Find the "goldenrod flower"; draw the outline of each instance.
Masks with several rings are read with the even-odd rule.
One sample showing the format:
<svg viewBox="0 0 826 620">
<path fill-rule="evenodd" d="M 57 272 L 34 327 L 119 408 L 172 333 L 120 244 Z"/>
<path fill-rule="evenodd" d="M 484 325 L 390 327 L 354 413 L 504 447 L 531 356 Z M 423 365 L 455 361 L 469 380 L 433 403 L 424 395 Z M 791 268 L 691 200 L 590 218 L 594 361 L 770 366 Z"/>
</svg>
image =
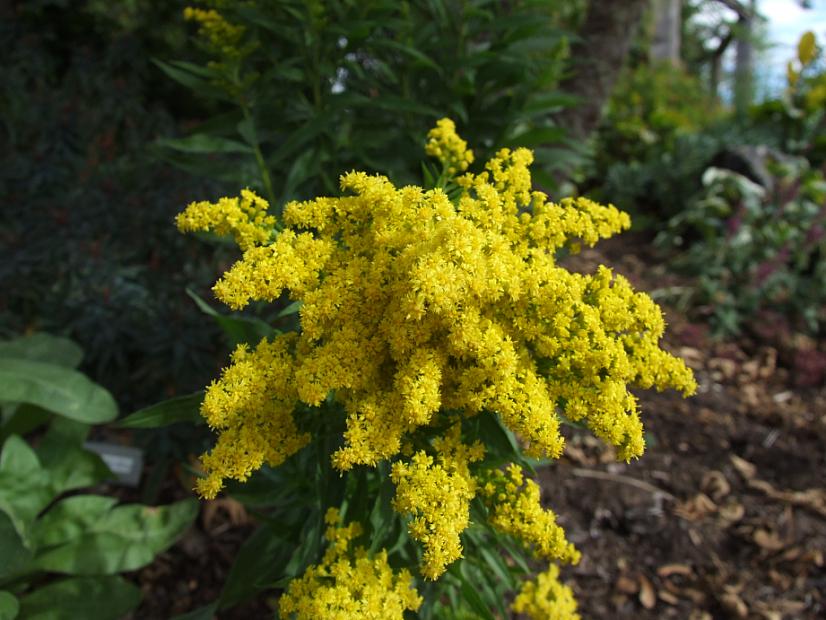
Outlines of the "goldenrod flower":
<svg viewBox="0 0 826 620">
<path fill-rule="evenodd" d="M 309 566 L 301 577 L 293 580 L 279 600 L 280 617 L 298 620 L 402 620 L 405 610 L 416 611 L 423 601 L 414 588 L 411 574 L 406 569 L 395 572 L 388 564 L 386 550 L 371 557 L 362 546 L 351 549 L 352 540 L 361 533 L 357 522 L 344 527 L 339 526 L 339 512 L 335 509 L 330 509 L 325 517 L 329 526 L 326 533 L 329 544 L 321 563 Z"/>
<path fill-rule="evenodd" d="M 524 582 L 512 605 L 512 610 L 518 613 L 527 615 L 531 620 L 580 620 L 580 616 L 576 613 L 577 605 L 571 589 L 558 581 L 559 571 L 557 566 L 552 564 L 547 571 L 539 574 L 536 579 Z"/>
<path fill-rule="evenodd" d="M 446 117 L 437 122 L 437 126 L 430 130 L 425 148 L 427 154 L 439 160 L 447 172 L 452 175 L 465 171 L 474 160 L 473 152 L 467 148 L 467 143 L 457 135 L 454 122 Z"/>
<path fill-rule="evenodd" d="M 521 467 L 511 463 L 505 472 L 495 471 L 481 490 L 481 494 L 490 512 L 488 522 L 495 528 L 517 539 L 538 558 L 573 563 L 578 563 L 581 554 L 566 540 L 564 531 L 556 522 L 556 518 L 553 512 L 542 508 L 540 501 L 540 488 L 533 480 L 525 479 Z"/>
<path fill-rule="evenodd" d="M 205 201 L 191 203 L 176 219 L 178 229 L 182 232 L 212 231 L 220 235 L 232 235 L 239 247 L 244 250 L 267 243 L 271 238 L 275 223 L 275 218 L 267 213 L 268 203 L 251 191 L 247 189 L 241 191 L 241 197 L 231 198 L 221 198 L 216 204 Z"/>
<path fill-rule="evenodd" d="M 188 21 L 198 22 L 199 28 L 199 34 L 218 52 L 228 57 L 238 57 L 242 54 L 239 45 L 245 31 L 244 27 L 232 24 L 225 19 L 223 15 L 214 9 L 202 9 L 194 7 L 185 7 L 184 12 L 184 18 Z"/>
<path fill-rule="evenodd" d="M 449 564 L 461 557 L 462 551 L 459 535 L 467 528 L 469 521 L 469 505 L 475 494 L 476 482 L 469 472 L 469 463 L 480 460 L 484 455 L 484 447 L 479 443 L 469 446 L 461 444 L 460 427 L 457 423 L 442 437 L 433 441 L 437 455 L 436 459 L 423 451 L 417 451 L 409 462 L 398 461 L 393 465 L 391 478 L 396 486 L 396 493 L 393 505 L 397 512 L 414 515 L 409 525 L 410 535 L 424 545 L 423 561 L 420 570 L 425 578 L 435 580 L 443 573 Z"/>
<path fill-rule="evenodd" d="M 621 459 L 639 456 L 644 448 L 642 427 L 631 386 L 681 389 L 686 395 L 695 389 L 693 377 L 682 361 L 658 348 L 665 322 L 655 302 L 605 267 L 590 275 L 572 273 L 556 264 L 555 253 L 564 246 L 591 245 L 630 226 L 627 214 L 581 197 L 553 203 L 541 192 L 531 191 L 531 151 L 502 149 L 479 174 L 468 173 L 456 179 L 463 191 L 453 202 L 442 189 L 396 188 L 386 177 L 351 171 L 340 178 L 343 196 L 288 203 L 284 210 L 284 231 L 274 234 L 262 200 L 249 198 L 250 212 L 230 201 L 209 206 L 190 206 L 182 216 L 184 230 L 209 228 L 234 234 L 246 252 L 215 286 L 216 296 L 236 310 L 254 300 L 273 301 L 285 293 L 301 304 L 301 331 L 284 344 L 280 335 L 274 342 L 279 367 L 291 380 L 267 386 L 254 398 L 277 407 L 278 434 L 258 433 L 254 451 L 246 449 L 252 440 L 239 434 L 270 423 L 263 406 L 226 408 L 230 426 L 213 425 L 223 435 L 205 465 L 210 477 L 200 488 L 213 495 L 226 477 L 243 479 L 263 462 L 278 462 L 299 448 L 305 439 L 284 421 L 291 402 L 317 406 L 332 392 L 347 414 L 343 445 L 331 457 L 339 471 L 399 457 L 402 444 L 430 425 L 438 412 L 449 410 L 467 418 L 490 410 L 525 441 L 529 455 L 557 458 L 564 448 L 558 414 L 584 422 L 597 436 L 618 447 Z M 445 476 L 458 486 L 463 478 L 425 451 L 397 465 L 397 480 Z M 441 122 L 431 140 L 453 159 L 467 150 L 449 122 Z M 220 387 L 231 402 L 245 402 L 252 385 L 228 372 Z M 434 559 L 426 570 L 435 575 L 442 561 Z M 277 452 L 268 453 L 261 444 L 268 441 Z M 456 545 L 443 556 L 456 556 Z M 473 493 L 471 480 L 463 494 Z M 204 405 L 207 417 L 217 415 Z M 297 438 L 284 443 L 284 434 Z"/>
</svg>

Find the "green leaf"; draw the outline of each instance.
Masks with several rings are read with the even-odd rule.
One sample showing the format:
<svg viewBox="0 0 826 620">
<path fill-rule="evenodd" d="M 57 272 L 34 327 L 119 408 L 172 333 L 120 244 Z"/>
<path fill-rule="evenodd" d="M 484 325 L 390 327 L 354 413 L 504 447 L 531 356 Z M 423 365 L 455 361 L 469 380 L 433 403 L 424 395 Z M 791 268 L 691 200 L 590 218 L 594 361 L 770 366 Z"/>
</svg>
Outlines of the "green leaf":
<svg viewBox="0 0 826 620">
<path fill-rule="evenodd" d="M 802 65 L 807 65 L 813 61 L 816 55 L 816 39 L 815 34 L 811 31 L 806 31 L 801 37 L 798 43 L 798 59 Z"/>
<path fill-rule="evenodd" d="M 218 608 L 218 602 L 214 602 L 186 613 L 174 616 L 171 620 L 213 620 L 213 619 Z"/>
<path fill-rule="evenodd" d="M 492 613 L 489 605 L 485 603 L 478 591 L 478 587 L 469 580 L 470 564 L 465 560 L 459 560 L 459 571 L 454 571 L 453 574 L 458 577 L 461 583 L 461 589 L 464 601 L 468 603 L 478 617 L 484 620 L 496 620 Z"/>
<path fill-rule="evenodd" d="M 302 305 L 302 301 L 296 301 L 291 303 L 276 314 L 276 318 L 282 318 L 291 315 L 297 314 L 300 310 Z"/>
<path fill-rule="evenodd" d="M 32 404 L 74 420 L 93 424 L 105 422 L 114 419 L 117 415 L 117 406 L 110 393 L 79 372 L 53 364 L 23 360 L 0 359 L 0 400 Z"/>
<path fill-rule="evenodd" d="M 37 445 L 36 452 L 42 466 L 48 473 L 53 494 L 58 495 L 66 491 L 91 486 L 112 477 L 112 473 L 100 457 L 96 454 L 84 449 L 82 445 L 90 430 L 89 426 L 66 418 L 54 417 L 46 433 Z"/>
<path fill-rule="evenodd" d="M 268 162 L 272 165 L 277 164 L 308 144 L 327 129 L 330 120 L 328 114 L 320 114 L 291 133 L 281 144 L 275 152 L 268 158 Z"/>
<path fill-rule="evenodd" d="M 271 336 L 274 331 L 270 325 L 258 318 L 235 315 L 225 315 L 218 312 L 192 290 L 188 288 L 186 292 L 195 302 L 201 311 L 212 317 L 227 336 L 233 346 L 244 343 L 251 344 L 256 344 L 263 338 Z"/>
<path fill-rule="evenodd" d="M 5 512 L 11 520 L 18 534 L 26 541 L 29 528 L 36 517 L 50 502 L 54 496 L 49 475 L 42 467 L 35 453 L 20 437 L 13 435 L 4 444 L 0 459 L 0 511 Z"/>
<path fill-rule="evenodd" d="M 271 582 L 281 576 L 282 568 L 289 559 L 293 549 L 293 543 L 277 533 L 272 527 L 265 525 L 254 532 L 245 542 L 239 550 L 225 582 L 219 601 L 222 610 L 254 597 Z"/>
<path fill-rule="evenodd" d="M 13 412 L 7 420 L 0 428 L 0 443 L 4 442 L 8 437 L 15 434 L 23 436 L 44 424 L 52 417 L 51 413 L 40 407 L 27 404 L 16 404 Z"/>
<path fill-rule="evenodd" d="M 17 598 L 9 592 L 5 591 L 0 591 L 0 620 L 13 620 L 18 616 L 19 608 L 19 602 Z"/>
<path fill-rule="evenodd" d="M 179 61 L 168 63 L 154 58 L 152 62 L 157 66 L 169 77 L 182 85 L 195 91 L 211 90 L 212 88 L 209 83 L 208 78 L 214 74 L 209 70 L 190 63 Z"/>
<path fill-rule="evenodd" d="M 545 127 L 547 128 L 529 129 L 507 140 L 504 145 L 511 148 L 518 147 L 533 147 L 542 145 L 558 143 L 566 136 L 566 132 L 562 129 L 558 127 Z"/>
<path fill-rule="evenodd" d="M 238 141 L 222 137 L 198 133 L 184 138 L 172 139 L 161 139 L 156 142 L 159 146 L 168 148 L 185 153 L 206 154 L 221 153 L 236 153 L 253 154 L 253 149 L 248 145 Z"/>
<path fill-rule="evenodd" d="M 20 617 L 29 620 L 74 620 L 90 618 L 97 620 L 119 620 L 139 604 L 141 596 L 139 588 L 120 577 L 108 577 L 102 576 L 64 579 L 50 583 L 23 597 L 20 601 Z"/>
<path fill-rule="evenodd" d="M 187 422 L 196 424 L 204 422 L 200 415 L 200 407 L 204 397 L 204 392 L 200 391 L 191 394 L 175 397 L 150 406 L 137 411 L 118 422 L 118 426 L 126 428 L 158 428 L 181 422 Z"/>
<path fill-rule="evenodd" d="M 32 554 L 23 541 L 9 516 L 0 511 L 0 559 L 0 581 L 6 578 L 23 572 L 31 560 Z"/>
<path fill-rule="evenodd" d="M 436 72 L 438 75 L 442 75 L 443 71 L 441 67 L 432 59 L 422 52 L 414 47 L 406 45 L 390 39 L 380 39 L 374 42 L 378 47 L 384 47 L 396 50 L 409 56 L 420 64 L 429 68 Z"/>
<path fill-rule="evenodd" d="M 521 452 L 513 434 L 509 429 L 502 424 L 497 415 L 491 412 L 486 411 L 478 416 L 479 424 L 479 439 L 487 446 L 489 456 L 498 461 L 510 461 L 519 460 L 521 456 Z"/>
<path fill-rule="evenodd" d="M 54 336 L 44 333 L 37 333 L 32 335 L 19 338 L 10 341 L 0 342 L 0 358 L 19 359 L 33 361 L 46 362 L 69 368 L 76 368 L 80 363 L 83 357 L 83 350 L 70 339 Z"/>
<path fill-rule="evenodd" d="M 37 521 L 32 529 L 32 538 L 38 549 L 33 565 L 42 570 L 82 575 L 109 574 L 138 569 L 152 562 L 156 554 L 170 546 L 191 523 L 197 514 L 198 506 L 196 500 L 184 500 L 168 506 L 156 507 L 129 505 L 113 507 L 115 499 L 88 495 L 78 495 L 62 500 Z"/>
</svg>

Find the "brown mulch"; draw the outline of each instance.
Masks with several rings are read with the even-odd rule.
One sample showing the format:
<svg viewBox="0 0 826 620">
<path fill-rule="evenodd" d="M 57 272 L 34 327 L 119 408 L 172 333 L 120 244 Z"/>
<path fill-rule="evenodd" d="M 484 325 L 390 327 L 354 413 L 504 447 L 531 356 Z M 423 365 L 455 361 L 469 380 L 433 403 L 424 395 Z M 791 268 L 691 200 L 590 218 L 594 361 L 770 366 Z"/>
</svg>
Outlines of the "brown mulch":
<svg viewBox="0 0 826 620">
<path fill-rule="evenodd" d="M 578 429 L 570 429 L 566 454 L 556 465 L 540 473 L 545 497 L 582 553 L 582 562 L 564 573 L 577 593 L 583 618 L 715 620 L 719 618 L 775 620 L 826 619 L 826 392 L 821 375 L 801 389 L 798 372 L 783 367 L 783 360 L 793 359 L 781 341 L 773 346 L 752 341 L 717 343 L 679 314 L 666 313 L 670 326 L 666 347 L 685 358 L 695 372 L 699 385 L 698 395 L 686 400 L 674 393 L 639 392 L 648 447 L 642 459 L 628 464 L 616 461 L 612 450 Z M 590 270 L 598 262 L 612 264 L 645 291 L 672 284 L 657 263 L 626 253 L 621 245 L 609 245 L 607 255 L 592 251 L 574 260 L 576 267 Z M 817 354 L 823 354 L 823 347 L 804 338 L 794 341 Z"/>
<path fill-rule="evenodd" d="M 644 457 L 631 463 L 617 462 L 613 450 L 579 429 L 567 429 L 567 452 L 557 464 L 539 473 L 545 499 L 582 553 L 581 563 L 563 570 L 563 577 L 575 589 L 583 619 L 796 620 L 826 618 L 826 387 L 816 368 L 803 384 L 793 361 L 826 355 L 826 344 L 799 337 L 715 343 L 701 323 L 693 323 L 677 312 L 669 311 L 666 347 L 684 358 L 694 370 L 699 384 L 698 395 L 685 400 L 675 393 L 639 392 L 648 445 Z M 205 605 L 217 597 L 237 549 L 255 527 L 229 505 L 216 505 L 205 512 L 183 540 L 133 577 L 146 594 L 135 618 L 167 618 Z M 634 236 L 613 240 L 568 261 L 572 268 L 591 271 L 602 262 L 613 266 L 644 291 L 685 284 L 669 274 L 649 252 L 646 240 Z M 272 617 L 271 602 L 265 598 L 218 615 L 223 619 Z"/>
</svg>

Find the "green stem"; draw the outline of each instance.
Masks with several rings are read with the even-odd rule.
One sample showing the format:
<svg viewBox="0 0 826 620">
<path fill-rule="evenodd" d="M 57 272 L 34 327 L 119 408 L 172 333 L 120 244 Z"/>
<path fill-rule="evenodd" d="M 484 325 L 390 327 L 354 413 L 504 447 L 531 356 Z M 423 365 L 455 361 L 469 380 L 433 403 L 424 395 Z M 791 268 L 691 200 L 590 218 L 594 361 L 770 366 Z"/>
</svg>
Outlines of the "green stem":
<svg viewBox="0 0 826 620">
<path fill-rule="evenodd" d="M 276 228 L 281 231 L 281 209 L 274 192 L 272 180 L 257 138 L 257 133 L 254 129 L 251 133 L 253 138 L 251 146 L 253 150 L 266 195 L 271 207 L 274 211 L 277 219 Z M 241 104 L 241 106 L 245 120 L 254 128 L 254 121 L 250 110 L 245 104 Z"/>
</svg>

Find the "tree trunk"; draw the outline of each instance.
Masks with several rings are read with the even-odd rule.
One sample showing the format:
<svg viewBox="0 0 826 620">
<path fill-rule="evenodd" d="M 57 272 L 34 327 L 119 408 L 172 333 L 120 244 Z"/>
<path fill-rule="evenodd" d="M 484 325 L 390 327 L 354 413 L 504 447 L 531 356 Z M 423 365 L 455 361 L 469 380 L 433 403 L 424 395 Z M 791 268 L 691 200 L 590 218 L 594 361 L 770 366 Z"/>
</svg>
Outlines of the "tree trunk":
<svg viewBox="0 0 826 620">
<path fill-rule="evenodd" d="M 739 21 L 740 31 L 737 38 L 736 45 L 735 83 L 734 94 L 735 107 L 738 113 L 744 113 L 752 102 L 754 94 L 754 47 L 753 43 L 754 23 L 756 12 L 756 0 L 751 0 L 747 14 L 741 16 Z"/>
<path fill-rule="evenodd" d="M 560 85 L 560 91 L 580 97 L 580 103 L 559 113 L 553 117 L 559 125 L 567 130 L 572 138 L 584 141 L 597 128 L 603 108 L 611 93 L 649 0 L 590 0 L 586 17 L 577 39 L 571 46 L 570 74 Z"/>
<path fill-rule="evenodd" d="M 676 67 L 680 64 L 681 32 L 681 0 L 653 0 L 654 28 L 653 38 L 650 50 L 650 58 L 652 62 L 668 62 Z"/>
</svg>

